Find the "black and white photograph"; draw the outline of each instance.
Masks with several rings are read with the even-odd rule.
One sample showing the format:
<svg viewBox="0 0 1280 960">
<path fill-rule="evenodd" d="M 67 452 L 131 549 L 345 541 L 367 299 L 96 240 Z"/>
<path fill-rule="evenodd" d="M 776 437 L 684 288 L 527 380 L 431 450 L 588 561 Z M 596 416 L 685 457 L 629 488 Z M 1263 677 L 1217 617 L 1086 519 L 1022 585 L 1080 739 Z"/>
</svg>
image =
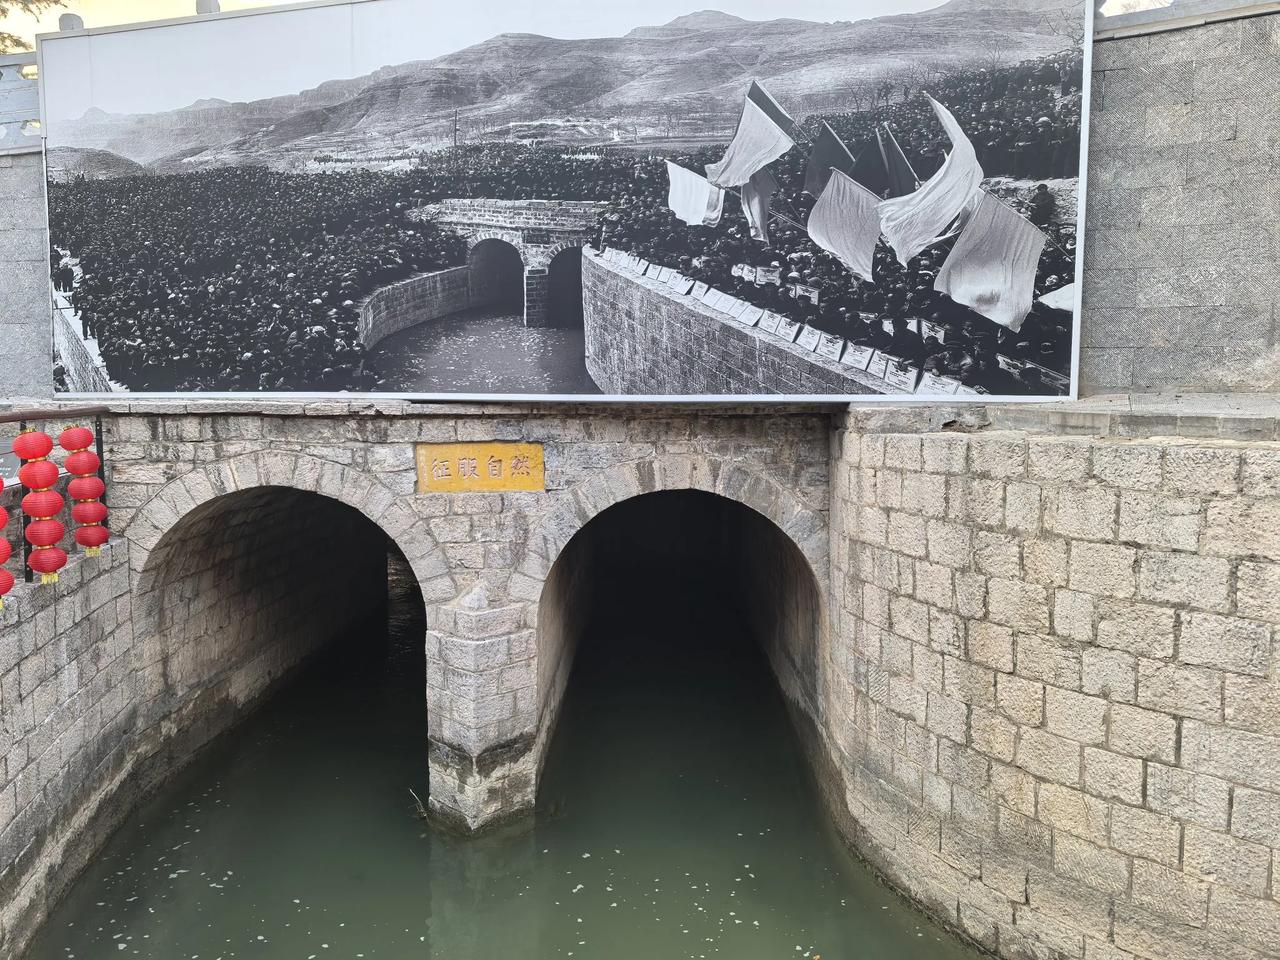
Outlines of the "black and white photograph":
<svg viewBox="0 0 1280 960">
<path fill-rule="evenodd" d="M 1074 395 L 1091 10 L 1065 0 L 798 0 L 782 7 L 753 0 L 722 0 L 714 11 L 671 0 L 635 5 L 497 0 L 457 6 L 402 0 L 314 3 L 42 36 L 38 45 L 47 167 L 56 384 L 65 394 L 378 394 L 427 398 L 1060 398 Z"/>
</svg>

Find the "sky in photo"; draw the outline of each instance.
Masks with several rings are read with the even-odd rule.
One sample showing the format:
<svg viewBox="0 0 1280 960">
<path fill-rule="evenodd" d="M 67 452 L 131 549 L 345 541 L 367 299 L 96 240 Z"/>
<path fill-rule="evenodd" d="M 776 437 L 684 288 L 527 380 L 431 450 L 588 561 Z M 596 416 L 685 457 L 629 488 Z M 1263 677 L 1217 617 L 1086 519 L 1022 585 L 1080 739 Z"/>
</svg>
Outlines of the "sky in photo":
<svg viewBox="0 0 1280 960">
<path fill-rule="evenodd" d="M 46 119 L 51 124 L 82 117 L 91 108 L 122 115 L 176 110 L 208 98 L 242 102 L 302 92 L 327 81 L 366 75 L 379 67 L 435 58 L 481 42 L 501 33 L 524 32 L 567 38 L 622 35 L 638 26 L 657 25 L 702 9 L 707 0 L 654 0 L 638 6 L 591 0 L 548 0 L 534 5 L 522 0 L 471 0 L 466 5 L 420 0 L 370 0 L 364 2 L 268 12 L 90 35 L 46 38 L 42 45 Z M 939 0 L 861 0 L 856 4 L 826 0 L 793 0 L 782 9 L 772 0 L 722 0 L 717 8 L 750 21 L 782 15 L 825 22 L 926 9 L 939 5 Z M 150 19 L 196 7 L 193 0 L 70 0 L 70 8 L 82 13 L 89 28 L 146 14 Z M 224 12 L 261 5 L 245 0 L 224 0 Z"/>
<path fill-rule="evenodd" d="M 939 5 L 942 0 L 792 0 L 782 6 L 774 0 L 656 0 L 639 5 L 593 0 L 552 0 L 537 4 L 521 2 L 484 0 L 466 5 L 466 9 L 483 22 L 491 22 L 493 14 L 500 14 L 509 24 L 504 31 L 542 33 L 564 37 L 614 36 L 638 26 L 662 23 L 701 8 L 698 3 L 749 19 L 764 20 L 788 17 L 825 22 L 858 19 L 926 9 Z M 187 16 L 195 13 L 196 0 L 68 0 L 63 9 L 45 13 L 38 18 L 16 13 L 0 18 L 0 29 L 31 40 L 38 33 L 57 31 L 60 13 L 78 13 L 91 28 Z M 226 12 L 280 5 L 272 0 L 222 0 L 221 7 Z M 419 0 L 420 5 L 428 10 L 434 5 L 428 0 Z M 440 4 L 441 9 L 457 9 L 448 4 Z"/>
</svg>

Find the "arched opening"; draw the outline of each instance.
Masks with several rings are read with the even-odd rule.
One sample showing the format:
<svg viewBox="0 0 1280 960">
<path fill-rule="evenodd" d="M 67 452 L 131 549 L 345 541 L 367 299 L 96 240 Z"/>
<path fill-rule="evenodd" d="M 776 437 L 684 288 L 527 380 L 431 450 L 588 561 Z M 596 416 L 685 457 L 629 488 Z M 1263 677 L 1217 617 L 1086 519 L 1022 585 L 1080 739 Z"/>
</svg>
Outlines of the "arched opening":
<svg viewBox="0 0 1280 960">
<path fill-rule="evenodd" d="M 698 490 L 651 493 L 619 503 L 596 516 L 572 538 L 552 567 L 542 593 L 538 620 L 539 694 L 545 709 L 555 709 L 568 685 L 569 697 L 590 705 L 601 689 L 625 702 L 663 689 L 692 692 L 685 680 L 712 683 L 707 693 L 732 699 L 745 691 L 758 696 L 762 677 L 776 698 L 778 690 L 796 720 L 816 714 L 818 654 L 822 617 L 820 591 L 810 565 L 796 545 L 768 519 L 736 501 Z"/>
<path fill-rule="evenodd" d="M 547 295 L 548 301 L 548 325 L 567 329 L 582 329 L 584 325 L 582 266 L 582 252 L 580 247 L 570 247 L 558 253 L 552 260 L 549 267 Z"/>
<path fill-rule="evenodd" d="M 144 652 L 143 679 L 148 707 L 143 722 L 179 739 L 170 753 L 178 758 L 235 724 L 291 676 L 308 673 L 307 682 L 332 683 L 332 673 L 299 670 L 311 661 L 337 664 L 340 674 L 371 677 L 384 669 L 406 673 L 417 684 L 419 711 L 425 732 L 425 615 L 420 587 L 400 548 L 374 523 L 349 505 L 309 491 L 267 486 L 221 495 L 195 508 L 169 529 L 148 555 L 136 587 L 138 639 Z"/>
<path fill-rule="evenodd" d="M 522 314 L 524 309 L 524 263 L 519 250 L 511 243 L 499 239 L 491 238 L 480 241 L 471 248 L 468 261 L 471 303 L 473 307 L 489 307 L 509 313 Z"/>
</svg>

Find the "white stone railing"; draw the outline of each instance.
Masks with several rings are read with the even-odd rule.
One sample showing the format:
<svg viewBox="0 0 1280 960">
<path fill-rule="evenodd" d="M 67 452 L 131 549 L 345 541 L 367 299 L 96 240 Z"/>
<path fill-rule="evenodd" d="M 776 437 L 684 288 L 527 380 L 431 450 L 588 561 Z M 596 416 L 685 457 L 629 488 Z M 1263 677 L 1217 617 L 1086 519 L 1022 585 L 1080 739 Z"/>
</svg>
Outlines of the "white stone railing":
<svg viewBox="0 0 1280 960">
<path fill-rule="evenodd" d="M 36 152 L 41 149 L 40 106 L 39 88 L 36 70 L 36 56 L 34 51 L 0 56 L 0 154 L 23 152 Z"/>
</svg>

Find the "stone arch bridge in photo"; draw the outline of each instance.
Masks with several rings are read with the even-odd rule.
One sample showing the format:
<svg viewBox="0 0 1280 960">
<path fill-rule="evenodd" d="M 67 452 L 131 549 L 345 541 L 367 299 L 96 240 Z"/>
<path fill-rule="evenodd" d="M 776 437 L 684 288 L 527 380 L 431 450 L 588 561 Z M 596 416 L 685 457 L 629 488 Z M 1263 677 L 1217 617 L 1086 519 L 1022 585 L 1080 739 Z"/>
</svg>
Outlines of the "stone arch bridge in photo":
<svg viewBox="0 0 1280 960">
<path fill-rule="evenodd" d="M 473 299 L 482 299 L 476 292 L 488 285 L 503 283 L 506 263 L 515 263 L 523 281 L 523 309 L 526 326 L 539 327 L 558 322 L 553 305 L 554 288 L 562 273 L 564 283 L 573 288 L 576 273 L 577 289 L 581 287 L 581 261 L 576 251 L 598 239 L 599 223 L 609 206 L 605 203 L 582 201 L 463 199 L 450 199 L 415 210 L 412 216 L 433 221 L 467 239 L 470 262 Z"/>
</svg>

